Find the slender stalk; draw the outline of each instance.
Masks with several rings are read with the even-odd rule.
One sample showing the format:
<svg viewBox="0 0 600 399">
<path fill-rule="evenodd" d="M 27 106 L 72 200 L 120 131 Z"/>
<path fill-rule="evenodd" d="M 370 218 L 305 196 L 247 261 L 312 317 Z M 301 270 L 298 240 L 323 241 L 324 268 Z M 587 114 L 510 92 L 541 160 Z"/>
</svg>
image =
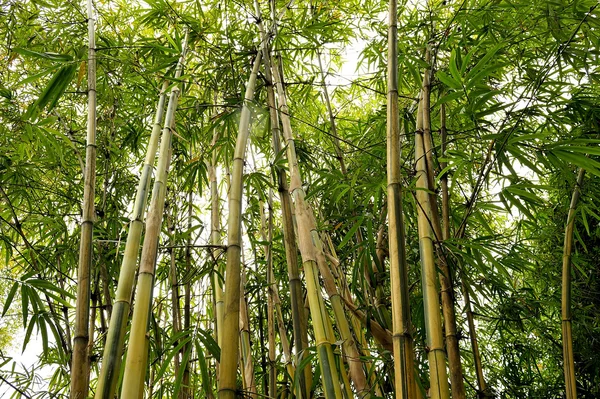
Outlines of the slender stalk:
<svg viewBox="0 0 600 399">
<path fill-rule="evenodd" d="M 298 241 L 304 268 L 309 306 L 312 319 L 316 342 L 317 353 L 321 368 L 321 378 L 326 399 L 340 398 L 342 396 L 339 379 L 336 369 L 331 342 L 328 337 L 328 331 L 329 315 L 324 311 L 325 307 L 321 293 L 319 280 L 317 258 L 317 249 L 313 241 L 313 226 L 312 219 L 314 215 L 311 208 L 305 199 L 306 195 L 302 187 L 299 167 L 295 149 L 295 142 L 292 131 L 288 105 L 278 63 L 275 63 L 272 68 L 273 78 L 277 91 L 284 136 L 287 146 L 287 153 L 291 184 L 289 190 L 294 201 L 298 230 Z"/>
<path fill-rule="evenodd" d="M 247 84 L 239 125 L 239 130 L 234 155 L 229 200 L 228 231 L 227 262 L 225 276 L 225 310 L 223 322 L 221 353 L 219 375 L 219 399 L 236 399 L 237 389 L 236 381 L 239 346 L 238 338 L 239 328 L 240 283 L 241 272 L 240 268 L 241 246 L 241 220 L 244 160 L 249 133 L 250 117 L 250 104 L 254 97 L 254 90 L 262 53 L 259 51 L 254 61 L 254 65 Z"/>
<path fill-rule="evenodd" d="M 148 328 L 151 308 L 153 286 L 159 238 L 164 210 L 168 164 L 170 163 L 171 147 L 175 113 L 180 90 L 176 84 L 171 91 L 161 139 L 156 178 L 154 184 L 151 202 L 146 223 L 146 234 L 143 246 L 137 283 L 136 305 L 134 308 L 122 390 L 121 397 L 134 399 L 143 397 L 143 385 L 146 371 L 148 354 Z M 182 46 L 182 51 L 177 68 L 176 76 L 181 76 L 182 69 L 187 47 L 188 34 L 187 31 Z"/>
<path fill-rule="evenodd" d="M 283 168 L 276 166 L 278 191 L 281 203 L 283 231 L 290 296 L 293 329 L 294 349 L 296 360 L 296 366 L 302 359 L 304 349 L 308 347 L 308 339 L 303 304 L 303 297 L 302 284 L 298 264 L 298 248 L 296 242 L 296 236 L 293 223 L 291 197 L 288 189 L 286 173 Z M 267 92 L 267 99 L 270 117 L 273 149 L 276 156 L 281 153 L 279 120 L 274 90 L 270 57 L 270 50 L 267 44 L 268 38 L 262 23 L 259 4 L 255 1 L 255 8 L 258 18 L 258 26 L 263 44 L 263 59 Z M 306 367 L 299 377 L 300 397 L 306 399 L 310 398 L 310 390 L 312 383 L 312 374 L 309 367 Z"/>
<path fill-rule="evenodd" d="M 175 229 L 174 222 L 176 210 L 175 197 L 167 206 L 167 221 L 169 236 L 169 241 L 171 248 L 169 248 L 169 281 L 171 290 L 172 334 L 177 335 L 181 330 L 181 324 L 179 296 L 179 284 L 178 280 L 175 253 Z M 174 372 L 175 376 L 179 375 L 180 369 L 180 360 L 181 351 L 173 356 L 174 364 Z M 175 345 L 179 344 L 175 341 Z"/>
<path fill-rule="evenodd" d="M 192 264 L 191 253 L 191 233 L 193 214 L 193 192 L 191 187 L 188 193 L 188 204 L 187 227 L 188 235 L 185 252 L 185 262 L 187 281 L 184 287 L 184 317 L 183 321 L 184 325 L 184 329 L 189 335 L 191 326 L 191 282 L 189 278 Z M 190 362 L 188 357 L 184 364 L 184 372 L 182 382 L 183 387 L 180 392 L 180 399 L 192 399 L 192 392 L 190 384 Z M 188 341 L 183 347 L 182 353 L 189 353 L 191 342 Z"/>
<path fill-rule="evenodd" d="M 431 227 L 432 213 L 432 205 L 430 201 L 423 128 L 423 100 L 419 105 L 417 119 L 417 130 L 415 136 L 415 154 L 417 181 L 416 197 L 417 201 L 418 227 L 423 295 L 428 352 L 428 356 L 430 376 L 430 396 L 435 399 L 448 399 L 450 395 L 448 383 L 441 321 L 439 295 L 437 288 L 436 267 L 434 253 L 434 234 Z"/>
<path fill-rule="evenodd" d="M 458 338 L 454 301 L 454 288 L 452 284 L 451 273 L 444 254 L 444 248 L 441 242 L 443 235 L 437 204 L 437 196 L 435 192 L 435 177 L 433 165 L 433 140 L 431 132 L 430 107 L 430 68 L 426 68 L 423 78 L 422 103 L 423 136 L 428 187 L 431 207 L 431 221 L 434 233 L 437 252 L 436 260 L 440 280 L 442 308 L 444 319 L 444 324 L 446 347 L 450 372 L 450 380 L 453 399 L 465 399 L 465 390 Z M 429 63 L 431 58 L 429 49 L 427 49 L 425 62 Z"/>
<path fill-rule="evenodd" d="M 168 81 L 164 81 L 159 99 L 151 136 L 148 145 L 145 159 L 137 189 L 132 218 L 131 219 L 114 302 L 109 325 L 95 397 L 97 399 L 110 399 L 114 398 L 120 373 L 127 320 L 130 310 L 138 255 L 143 227 L 147 196 L 160 136 L 163 119 Z"/>
<path fill-rule="evenodd" d="M 408 273 L 405 244 L 401 178 L 401 143 L 398 100 L 397 28 L 397 0 L 389 0 L 388 45 L 387 142 L 387 194 L 389 222 L 389 249 L 392 304 L 393 347 L 394 359 L 396 399 L 415 398 L 417 389 L 413 370 L 414 366 L 413 340 L 408 287 Z"/>
<path fill-rule="evenodd" d="M 572 196 L 568 213 L 567 222 L 565 233 L 563 255 L 562 282 L 562 329 L 563 351 L 565 385 L 566 399 L 574 399 L 577 397 L 576 386 L 576 381 L 573 352 L 572 325 L 571 300 L 571 259 L 576 210 L 581 192 L 581 187 L 585 173 L 585 169 L 581 168 L 578 173 L 576 184 Z"/>
<path fill-rule="evenodd" d="M 257 399 L 257 389 L 256 385 L 253 358 L 251 350 L 250 329 L 250 323 L 248 313 L 248 307 L 245 295 L 244 288 L 246 284 L 244 271 L 242 271 L 240 286 L 240 316 L 239 320 L 240 326 L 240 330 L 239 334 L 241 343 L 242 378 L 244 390 L 244 396 L 249 397 L 253 399 Z"/>
<path fill-rule="evenodd" d="M 90 279 L 92 264 L 93 249 L 92 245 L 95 211 L 94 207 L 96 163 L 96 61 L 95 38 L 95 19 L 92 0 L 87 0 L 88 32 L 89 43 L 88 50 L 88 112 L 86 146 L 86 164 L 84 176 L 84 195 L 82 209 L 81 236 L 78 266 L 76 310 L 75 323 L 73 338 L 73 354 L 71 372 L 71 382 L 70 399 L 83 399 L 88 397 L 90 367 L 88 349 L 90 309 Z"/>
</svg>

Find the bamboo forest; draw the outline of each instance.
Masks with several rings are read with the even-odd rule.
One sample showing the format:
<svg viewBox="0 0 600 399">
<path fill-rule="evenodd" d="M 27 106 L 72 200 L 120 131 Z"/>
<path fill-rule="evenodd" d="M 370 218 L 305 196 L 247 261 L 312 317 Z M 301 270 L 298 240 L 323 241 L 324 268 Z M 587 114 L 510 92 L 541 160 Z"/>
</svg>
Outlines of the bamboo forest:
<svg viewBox="0 0 600 399">
<path fill-rule="evenodd" d="M 600 398 L 600 265 L 600 154 L 600 0 L 0 0 L 0 398 L 139 399 L 333 399 Z"/>
</svg>

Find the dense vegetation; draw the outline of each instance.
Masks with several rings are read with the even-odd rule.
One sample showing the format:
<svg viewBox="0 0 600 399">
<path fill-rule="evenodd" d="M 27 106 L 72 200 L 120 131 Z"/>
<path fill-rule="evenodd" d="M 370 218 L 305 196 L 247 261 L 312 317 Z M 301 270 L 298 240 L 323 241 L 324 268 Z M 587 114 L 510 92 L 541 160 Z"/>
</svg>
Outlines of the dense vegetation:
<svg viewBox="0 0 600 399">
<path fill-rule="evenodd" d="M 71 397 L 120 398 L 343 398 L 600 398 L 600 229 L 600 70 L 600 2 L 589 0 L 464 0 L 385 2 L 373 0 L 314 1 L 186 0 L 105 1 L 3 0 L 0 9 L 0 396 L 19 398 Z M 29 346 L 39 347 L 37 362 L 28 367 L 17 354 Z"/>
</svg>

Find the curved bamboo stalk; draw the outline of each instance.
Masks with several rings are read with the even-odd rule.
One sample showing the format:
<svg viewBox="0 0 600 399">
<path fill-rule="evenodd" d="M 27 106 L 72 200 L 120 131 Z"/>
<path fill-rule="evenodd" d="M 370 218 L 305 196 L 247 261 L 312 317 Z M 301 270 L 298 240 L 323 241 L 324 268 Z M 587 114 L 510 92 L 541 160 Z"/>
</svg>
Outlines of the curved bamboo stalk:
<svg viewBox="0 0 600 399">
<path fill-rule="evenodd" d="M 418 222 L 418 227 L 424 307 L 430 377 L 430 396 L 435 399 L 448 399 L 450 395 L 448 383 L 441 321 L 439 295 L 437 288 L 436 267 L 434 253 L 434 234 L 431 227 L 432 215 L 432 206 L 430 199 L 423 131 L 423 100 L 419 105 L 417 119 L 417 130 L 415 136 L 415 153 L 417 184 L 416 191 Z"/>
<path fill-rule="evenodd" d="M 90 285 L 93 250 L 92 243 L 95 212 L 94 206 L 96 163 L 96 61 L 95 38 L 95 17 L 93 11 L 92 0 L 88 0 L 87 5 L 89 46 L 88 47 L 88 112 L 86 146 L 86 164 L 84 176 L 84 195 L 82 209 L 81 236 L 78 266 L 75 326 L 73 336 L 73 354 L 71 372 L 71 382 L 70 399 L 83 399 L 88 396 L 90 368 L 88 350 L 90 314 Z"/>
<path fill-rule="evenodd" d="M 97 399 L 110 399 L 114 398 L 121 367 L 123 348 L 128 317 L 129 317 L 136 268 L 143 227 L 147 196 L 158 146 L 164 115 L 168 81 L 165 80 L 162 86 L 152 131 L 148 144 L 146 155 L 134 202 L 133 215 L 131 219 L 114 302 L 109 325 L 95 397 Z"/>
<path fill-rule="evenodd" d="M 395 376 L 396 399 L 402 399 L 415 398 L 417 389 L 413 370 L 414 366 L 414 359 L 412 329 L 410 310 L 404 229 L 401 177 L 401 141 L 398 102 L 397 25 L 397 0 L 389 0 L 388 39 L 388 54 L 387 132 L 387 185 L 389 225 L 388 232 L 392 302 L 393 345 Z"/>
<path fill-rule="evenodd" d="M 288 188 L 285 169 L 275 165 L 277 176 L 277 182 L 282 212 L 282 220 L 286 261 L 287 266 L 293 329 L 294 351 L 296 359 L 296 365 L 302 361 L 304 349 L 308 347 L 308 340 L 305 315 L 304 314 L 302 284 L 298 265 L 296 237 L 293 223 L 291 199 Z M 263 59 L 267 92 L 267 99 L 270 117 L 273 149 L 276 156 L 281 153 L 279 120 L 275 98 L 270 57 L 270 49 L 268 45 L 268 38 L 262 22 L 260 8 L 257 0 L 255 0 L 255 8 L 258 19 L 257 25 L 261 35 L 261 39 L 265 44 L 263 48 Z M 312 372 L 307 366 L 299 376 L 300 398 L 309 399 L 312 383 Z"/>
<path fill-rule="evenodd" d="M 160 146 L 156 177 L 153 188 L 151 202 L 146 223 L 146 234 L 143 246 L 137 283 L 136 303 L 134 308 L 123 382 L 121 397 L 135 399 L 143 397 L 143 386 L 146 370 L 148 354 L 148 329 L 152 303 L 152 294 L 159 238 L 165 202 L 167 171 L 170 162 L 172 138 L 175 114 L 180 91 L 176 84 L 171 91 Z M 188 32 L 186 31 L 176 75 L 180 77 L 187 48 Z"/>
<path fill-rule="evenodd" d="M 581 187 L 585 173 L 585 169 L 581 168 L 578 173 L 577 179 L 570 203 L 565 231 L 563 254 L 562 281 L 562 296 L 561 294 L 562 308 L 561 312 L 562 318 L 563 356 L 566 399 L 574 399 L 577 397 L 575 372 L 573 351 L 572 328 L 571 297 L 571 258 L 575 220 L 575 215 L 577 206 L 581 192 Z"/>
<path fill-rule="evenodd" d="M 225 308 L 222 333 L 223 344 L 221 350 L 219 377 L 219 388 L 218 393 L 219 399 L 236 399 L 237 391 L 236 381 L 239 346 L 239 316 L 240 286 L 241 228 L 241 216 L 243 181 L 242 183 L 245 153 L 249 134 L 250 114 L 249 106 L 254 97 L 254 90 L 262 53 L 259 51 L 254 61 L 254 65 L 247 85 L 240 119 L 238 136 L 236 142 L 233 164 L 229 200 L 228 231 L 227 262 L 225 276 Z"/>
</svg>

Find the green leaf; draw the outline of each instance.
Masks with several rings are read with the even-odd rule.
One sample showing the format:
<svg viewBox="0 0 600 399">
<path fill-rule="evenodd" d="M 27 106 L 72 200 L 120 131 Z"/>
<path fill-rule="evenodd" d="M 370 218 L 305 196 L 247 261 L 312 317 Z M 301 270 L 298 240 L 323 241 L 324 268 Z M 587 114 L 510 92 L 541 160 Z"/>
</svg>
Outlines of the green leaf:
<svg viewBox="0 0 600 399">
<path fill-rule="evenodd" d="M 46 53 L 42 53 L 22 48 L 17 47 L 12 49 L 14 52 L 25 56 L 30 56 L 36 58 L 46 59 L 55 61 L 64 62 L 72 61 L 73 57 L 67 54 Z"/>
<path fill-rule="evenodd" d="M 6 313 L 10 307 L 10 306 L 18 288 L 19 284 L 18 282 L 14 282 L 14 283 L 9 292 L 7 296 L 5 301 L 4 306 L 2 313 L 2 316 L 5 316 Z"/>
</svg>

